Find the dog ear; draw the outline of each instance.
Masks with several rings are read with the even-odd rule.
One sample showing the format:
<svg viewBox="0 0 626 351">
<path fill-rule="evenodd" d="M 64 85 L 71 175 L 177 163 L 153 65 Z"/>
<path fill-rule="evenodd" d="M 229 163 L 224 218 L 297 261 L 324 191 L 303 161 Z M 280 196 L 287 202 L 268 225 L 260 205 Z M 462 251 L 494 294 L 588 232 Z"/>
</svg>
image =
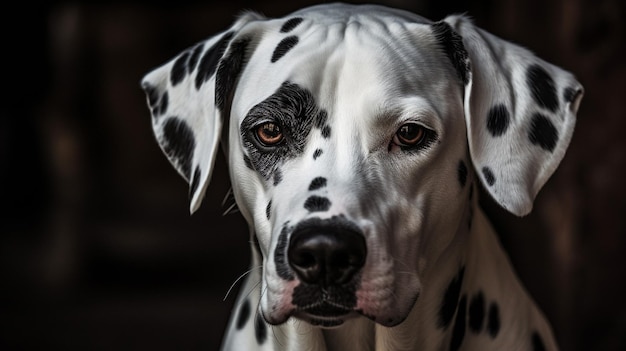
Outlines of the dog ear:
<svg viewBox="0 0 626 351">
<path fill-rule="evenodd" d="M 252 39 L 245 27 L 253 21 L 263 19 L 259 14 L 247 13 L 242 16 L 226 31 L 210 38 L 184 51 L 170 61 L 148 73 L 141 81 L 141 85 L 147 96 L 147 102 L 151 112 L 153 132 L 160 147 L 174 167 L 190 185 L 190 212 L 193 213 L 200 205 L 210 179 L 219 143 L 222 127 L 230 112 L 230 98 L 249 53 Z"/>
<path fill-rule="evenodd" d="M 477 27 L 468 19 L 462 16 L 449 16 L 444 21 L 433 24 L 434 31 L 456 69 L 459 77 L 465 86 L 464 105 L 467 134 L 472 162 L 485 188 L 501 206 L 517 216 L 524 216 L 530 212 L 535 197 L 563 158 L 573 133 L 577 111 L 583 94 L 583 88 L 573 75 L 560 68 L 542 60 L 526 49 L 501 39 Z"/>
</svg>

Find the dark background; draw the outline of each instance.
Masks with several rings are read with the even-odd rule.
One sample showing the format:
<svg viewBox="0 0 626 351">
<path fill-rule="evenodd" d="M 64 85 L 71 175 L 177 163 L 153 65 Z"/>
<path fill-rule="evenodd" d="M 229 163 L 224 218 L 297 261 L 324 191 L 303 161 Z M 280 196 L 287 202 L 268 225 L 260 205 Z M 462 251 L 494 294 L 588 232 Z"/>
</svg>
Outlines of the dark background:
<svg viewBox="0 0 626 351">
<path fill-rule="evenodd" d="M 253 9 L 272 17 L 284 15 L 313 1 L 261 1 L 193 2 L 180 0 L 168 2 L 78 2 L 16 3 L 14 9 L 3 11 L 2 49 L 3 104 L 0 143 L 0 350 L 214 350 L 218 346 L 238 287 L 223 301 L 227 289 L 248 266 L 247 230 L 239 214 L 222 217 L 221 202 L 229 187 L 223 158 L 218 159 L 216 172 L 202 207 L 193 217 L 188 214 L 187 185 L 169 165 L 153 138 L 148 110 L 138 83 L 143 75 L 194 43 L 228 27 L 242 9 Z M 484 29 L 529 48 L 543 58 L 575 73 L 586 89 L 572 143 L 559 169 L 540 193 L 532 214 L 520 220 L 504 212 L 487 199 L 483 201 L 523 282 L 550 319 L 563 350 L 626 350 L 626 191 L 625 187 L 626 153 L 626 27 L 626 3 L 619 0 L 502 1 L 392 0 L 378 2 L 414 11 L 436 21 L 453 12 L 466 12 Z"/>
</svg>

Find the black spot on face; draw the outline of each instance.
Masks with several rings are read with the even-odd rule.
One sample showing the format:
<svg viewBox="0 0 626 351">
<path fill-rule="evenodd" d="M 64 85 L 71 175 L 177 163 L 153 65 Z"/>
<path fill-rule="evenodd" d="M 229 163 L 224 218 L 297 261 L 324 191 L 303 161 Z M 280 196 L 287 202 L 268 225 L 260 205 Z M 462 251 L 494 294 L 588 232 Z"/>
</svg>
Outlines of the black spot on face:
<svg viewBox="0 0 626 351">
<path fill-rule="evenodd" d="M 500 329 L 500 322 L 499 309 L 497 303 L 491 303 L 488 314 L 487 329 L 491 337 L 494 338 L 497 336 Z"/>
<path fill-rule="evenodd" d="M 483 167 L 482 170 L 483 175 L 485 180 L 489 186 L 493 186 L 495 183 L 496 179 L 494 174 L 492 170 L 488 167 Z"/>
<path fill-rule="evenodd" d="M 225 102 L 229 99 L 237 81 L 240 73 L 244 66 L 244 60 L 248 46 L 250 42 L 250 38 L 241 38 L 231 44 L 231 49 L 228 55 L 221 60 L 217 69 L 215 85 L 215 98 L 216 106 L 225 117 L 229 115 L 225 109 Z M 223 125 L 228 126 L 228 122 L 225 118 Z"/>
<path fill-rule="evenodd" d="M 457 313 L 453 330 L 450 345 L 450 350 L 453 351 L 459 350 L 464 338 L 465 334 L 466 324 L 467 296 L 463 295 L 459 301 Z"/>
<path fill-rule="evenodd" d="M 492 107 L 489 112 L 487 118 L 487 128 L 491 134 L 495 137 L 503 135 L 507 130 L 509 125 L 510 119 L 510 115 L 506 106 L 502 104 L 499 104 Z"/>
<path fill-rule="evenodd" d="M 266 341 L 267 337 L 267 327 L 264 320 L 260 313 L 257 313 L 255 321 L 255 336 L 258 344 L 260 345 L 262 344 Z"/>
<path fill-rule="evenodd" d="M 313 154 L 313 159 L 315 160 L 320 156 L 322 155 L 323 151 L 320 149 L 316 149 Z"/>
<path fill-rule="evenodd" d="M 526 81 L 533 97 L 536 103 L 540 106 L 548 109 L 553 112 L 556 112 L 558 105 L 558 100 L 554 81 L 545 69 L 539 65 L 532 65 L 527 69 Z"/>
<path fill-rule="evenodd" d="M 250 316 L 251 309 L 249 300 L 246 299 L 240 308 L 236 323 L 236 326 L 237 330 L 241 330 L 246 324 Z"/>
<path fill-rule="evenodd" d="M 282 180 L 282 172 L 280 169 L 276 169 L 274 172 L 273 177 L 273 185 L 275 186 L 279 184 Z"/>
<path fill-rule="evenodd" d="M 297 17 L 290 19 L 284 23 L 280 30 L 281 33 L 287 33 L 291 31 L 297 27 L 303 20 L 303 18 Z"/>
<path fill-rule="evenodd" d="M 538 333 L 538 332 L 535 331 L 532 333 L 531 340 L 533 348 L 533 351 L 545 351 L 545 346 L 541 337 Z"/>
<path fill-rule="evenodd" d="M 187 74 L 187 64 L 190 53 L 189 51 L 186 51 L 180 55 L 173 64 L 170 76 L 170 79 L 172 86 L 176 86 L 178 84 L 184 79 Z"/>
<path fill-rule="evenodd" d="M 471 300 L 469 306 L 469 329 L 475 333 L 479 333 L 482 329 L 485 316 L 485 312 L 486 308 L 485 305 L 485 301 L 483 293 L 479 291 Z"/>
<path fill-rule="evenodd" d="M 285 38 L 278 44 L 273 53 L 271 58 L 271 62 L 274 63 L 278 61 L 281 58 L 297 44 L 299 40 L 297 36 L 290 36 Z"/>
<path fill-rule="evenodd" d="M 189 181 L 191 174 L 191 164 L 195 147 L 195 137 L 190 127 L 182 120 L 176 117 L 169 117 L 164 123 L 162 128 L 163 132 L 161 143 L 163 149 L 171 162 L 181 171 L 185 178 Z"/>
<path fill-rule="evenodd" d="M 536 113 L 531 120 L 531 124 L 528 136 L 530 141 L 535 145 L 539 146 L 545 150 L 551 152 L 554 150 L 558 141 L 558 131 L 550 120 L 542 114 Z"/>
<path fill-rule="evenodd" d="M 275 93 L 252 108 L 242 122 L 240 129 L 243 143 L 248 152 L 253 168 L 261 174 L 263 178 L 269 181 L 275 169 L 279 167 L 280 163 L 299 156 L 304 152 L 308 136 L 314 125 L 319 113 L 314 99 L 310 92 L 286 81 Z M 256 130 L 259 125 L 269 121 L 279 125 L 283 134 L 283 140 L 275 146 L 266 146 L 260 143 L 256 135 Z M 267 120 L 270 115 L 272 120 Z"/>
<path fill-rule="evenodd" d="M 189 192 L 189 197 L 192 198 L 196 192 L 199 185 L 199 183 L 201 176 L 201 171 L 199 167 L 200 166 L 196 166 L 192 179 L 192 181 Z"/>
<path fill-rule="evenodd" d="M 443 47 L 445 53 L 451 62 L 456 71 L 458 77 L 464 86 L 468 84 L 470 76 L 470 67 L 468 54 L 464 47 L 462 39 L 450 26 L 448 23 L 441 21 L 433 24 L 432 25 L 433 32 L 440 45 Z"/>
<path fill-rule="evenodd" d="M 190 74 L 194 71 L 198 62 L 200 55 L 201 54 L 204 47 L 204 43 L 199 43 L 201 44 L 196 45 L 193 50 L 189 58 L 187 65 L 187 72 Z"/>
<path fill-rule="evenodd" d="M 195 87 L 199 90 L 203 83 L 209 80 L 215 72 L 217 65 L 234 33 L 232 32 L 227 32 L 210 48 L 203 55 L 199 62 L 198 71 L 195 80 Z"/>
<path fill-rule="evenodd" d="M 331 129 L 330 126 L 327 125 L 323 127 L 321 131 L 321 134 L 323 138 L 327 139 L 329 138 L 331 133 Z"/>
<path fill-rule="evenodd" d="M 271 215 L 271 209 L 272 201 L 270 200 L 267 205 L 266 208 L 266 216 L 268 220 L 270 219 Z"/>
<path fill-rule="evenodd" d="M 331 204 L 330 200 L 328 198 L 324 197 L 314 196 L 310 196 L 305 202 L 304 206 L 308 211 L 313 212 L 321 212 L 326 211 L 330 208 Z"/>
<path fill-rule="evenodd" d="M 460 160 L 458 165 L 457 170 L 458 179 L 461 186 L 462 187 L 464 187 L 466 183 L 467 179 L 468 172 L 467 165 L 466 167 L 464 160 Z"/>
<path fill-rule="evenodd" d="M 461 267 L 461 268 L 455 277 L 451 281 L 448 286 L 444 294 L 441 304 L 439 312 L 439 319 L 438 324 L 440 328 L 446 329 L 450 324 L 454 315 L 459 299 L 460 292 L 463 280 L 465 267 Z"/>
<path fill-rule="evenodd" d="M 312 191 L 325 187 L 327 183 L 327 179 L 323 177 L 317 177 L 313 179 L 308 189 L 310 191 Z"/>
<path fill-rule="evenodd" d="M 158 113 L 161 115 L 165 114 L 165 113 L 167 110 L 169 102 L 169 95 L 167 91 L 166 91 L 161 98 L 159 102 L 159 104 Z"/>
<path fill-rule="evenodd" d="M 286 257 L 287 257 L 288 235 L 290 231 L 287 223 L 285 223 L 282 229 L 278 239 L 274 254 L 274 260 L 276 268 L 277 275 L 281 278 L 285 280 L 290 281 L 294 279 L 294 276 L 288 265 Z"/>
</svg>

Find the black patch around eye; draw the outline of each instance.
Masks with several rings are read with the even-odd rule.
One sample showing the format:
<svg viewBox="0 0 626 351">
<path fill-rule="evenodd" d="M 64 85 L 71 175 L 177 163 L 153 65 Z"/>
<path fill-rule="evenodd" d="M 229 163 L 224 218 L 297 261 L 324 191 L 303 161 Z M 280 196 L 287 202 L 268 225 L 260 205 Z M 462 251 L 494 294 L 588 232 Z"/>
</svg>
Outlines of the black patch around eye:
<svg viewBox="0 0 626 351">
<path fill-rule="evenodd" d="M 558 139 L 558 131 L 552 122 L 542 114 L 536 113 L 532 118 L 528 137 L 532 144 L 537 145 L 547 151 L 552 152 L 556 146 Z"/>
<path fill-rule="evenodd" d="M 539 65 L 532 65 L 527 69 L 526 80 L 527 84 L 536 103 L 540 106 L 548 109 L 553 112 L 556 112 L 558 105 L 558 100 L 554 81 L 547 71 Z"/>
<path fill-rule="evenodd" d="M 164 151 L 170 160 L 182 173 L 189 182 L 191 172 L 191 164 L 195 147 L 195 139 L 194 134 L 186 122 L 176 117 L 169 117 L 164 123 L 162 128 L 163 132 L 161 143 Z"/>
<path fill-rule="evenodd" d="M 167 91 L 166 91 L 161 98 L 159 102 L 159 104 L 158 113 L 161 115 L 165 114 L 167 110 L 169 102 L 169 95 Z"/>
<path fill-rule="evenodd" d="M 464 160 L 460 160 L 457 169 L 458 180 L 462 188 L 465 186 L 467 180 L 468 172 L 467 166 L 466 166 Z"/>
<path fill-rule="evenodd" d="M 441 304 L 439 312 L 439 319 L 438 324 L 440 328 L 445 329 L 449 326 L 451 322 L 458 305 L 459 297 L 464 275 L 465 267 L 463 266 L 459 271 L 456 276 L 452 279 L 445 291 Z"/>
<path fill-rule="evenodd" d="M 287 33 L 291 31 L 297 27 L 303 20 L 304 19 L 300 17 L 296 17 L 290 19 L 284 23 L 280 30 L 281 33 Z"/>
<path fill-rule="evenodd" d="M 483 175 L 485 180 L 489 186 L 493 186 L 495 183 L 496 179 L 494 174 L 490 167 L 483 167 L 482 170 Z"/>
<path fill-rule="evenodd" d="M 237 316 L 236 326 L 237 330 L 240 330 L 244 328 L 250 316 L 251 309 L 250 307 L 250 303 L 248 299 L 246 299 L 239 309 L 238 318 Z"/>
<path fill-rule="evenodd" d="M 308 189 L 310 191 L 312 191 L 320 189 L 326 186 L 327 182 L 327 179 L 323 177 L 317 177 L 313 179 Z"/>
<path fill-rule="evenodd" d="M 441 21 L 431 25 L 435 36 L 439 43 L 443 48 L 446 55 L 447 55 L 456 71 L 458 77 L 464 86 L 468 84 L 470 76 L 470 69 L 469 56 L 464 47 L 462 37 L 455 32 L 448 23 Z"/>
<path fill-rule="evenodd" d="M 255 321 L 255 336 L 258 344 L 260 345 L 264 343 L 266 341 L 267 337 L 267 327 L 265 323 L 261 314 L 262 313 L 257 313 Z"/>
<path fill-rule="evenodd" d="M 196 166 L 192 179 L 192 182 L 190 187 L 189 194 L 190 199 L 193 197 L 196 192 L 199 185 L 200 180 L 201 176 L 201 171 L 199 167 L 200 166 Z"/>
<path fill-rule="evenodd" d="M 280 234 L 278 240 L 274 253 L 274 261 L 276 268 L 276 272 L 279 277 L 287 281 L 292 281 L 294 278 L 294 276 L 288 265 L 286 257 L 287 257 L 288 235 L 290 231 L 289 229 L 288 222 L 284 224 Z"/>
<path fill-rule="evenodd" d="M 234 34 L 233 32 L 227 32 L 210 48 L 203 55 L 199 62 L 198 71 L 195 80 L 196 89 L 199 90 L 203 83 L 207 81 L 212 77 L 216 70 L 218 63 L 222 56 L 227 46 Z"/>
<path fill-rule="evenodd" d="M 323 151 L 322 149 L 316 149 L 313 154 L 313 160 L 315 160 L 320 156 L 322 155 Z"/>
<path fill-rule="evenodd" d="M 487 328 L 490 336 L 494 338 L 497 336 L 500 329 L 500 318 L 498 305 L 495 303 L 491 303 L 488 314 Z"/>
<path fill-rule="evenodd" d="M 459 350 L 465 336 L 466 322 L 467 296 L 463 295 L 459 301 L 457 313 L 453 330 L 451 340 L 450 346 L 450 350 L 453 351 Z"/>
<path fill-rule="evenodd" d="M 504 104 L 496 104 L 489 110 L 487 118 L 487 128 L 493 137 L 502 136 L 507 130 L 509 125 L 510 119 L 510 115 L 507 108 Z"/>
<path fill-rule="evenodd" d="M 170 80 L 173 87 L 180 83 L 185 77 L 187 73 L 187 64 L 190 53 L 186 51 L 180 55 L 173 64 L 170 76 Z"/>
<path fill-rule="evenodd" d="M 299 40 L 297 36 L 290 36 L 285 38 L 278 44 L 273 53 L 271 58 L 271 62 L 274 63 L 278 61 L 281 58 L 297 44 Z"/>
<path fill-rule="evenodd" d="M 545 346 L 541 337 L 538 333 L 539 332 L 534 331 L 532 334 L 531 338 L 533 349 L 533 351 L 546 351 Z"/>
<path fill-rule="evenodd" d="M 310 212 L 322 212 L 326 211 L 330 208 L 331 204 L 330 200 L 329 199 L 325 197 L 315 196 L 310 196 L 305 202 L 304 207 Z"/>
</svg>

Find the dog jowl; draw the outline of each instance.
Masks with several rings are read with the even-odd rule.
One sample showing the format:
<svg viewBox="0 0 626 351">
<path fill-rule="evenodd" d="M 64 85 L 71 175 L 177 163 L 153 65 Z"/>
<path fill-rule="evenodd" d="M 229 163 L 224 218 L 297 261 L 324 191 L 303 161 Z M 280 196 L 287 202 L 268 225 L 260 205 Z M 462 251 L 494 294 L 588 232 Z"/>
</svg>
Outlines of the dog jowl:
<svg viewBox="0 0 626 351">
<path fill-rule="evenodd" d="M 306 8 L 277 20 L 249 12 L 239 17 L 229 29 L 191 47 L 145 76 L 141 83 L 147 95 L 156 140 L 168 159 L 190 185 L 191 211 L 196 211 L 205 195 L 220 144 L 226 153 L 234 196 L 241 213 L 250 226 L 252 261 L 223 342 L 223 349 L 369 349 L 382 344 L 388 349 L 506 349 L 526 345 L 525 349 L 557 349 L 548 321 L 520 283 L 477 201 L 480 195 L 490 196 L 509 212 L 522 217 L 531 211 L 533 200 L 563 158 L 572 135 L 583 88 L 570 73 L 540 59 L 527 50 L 485 32 L 461 15 L 434 22 L 410 13 L 380 6 L 332 4 Z"/>
</svg>

